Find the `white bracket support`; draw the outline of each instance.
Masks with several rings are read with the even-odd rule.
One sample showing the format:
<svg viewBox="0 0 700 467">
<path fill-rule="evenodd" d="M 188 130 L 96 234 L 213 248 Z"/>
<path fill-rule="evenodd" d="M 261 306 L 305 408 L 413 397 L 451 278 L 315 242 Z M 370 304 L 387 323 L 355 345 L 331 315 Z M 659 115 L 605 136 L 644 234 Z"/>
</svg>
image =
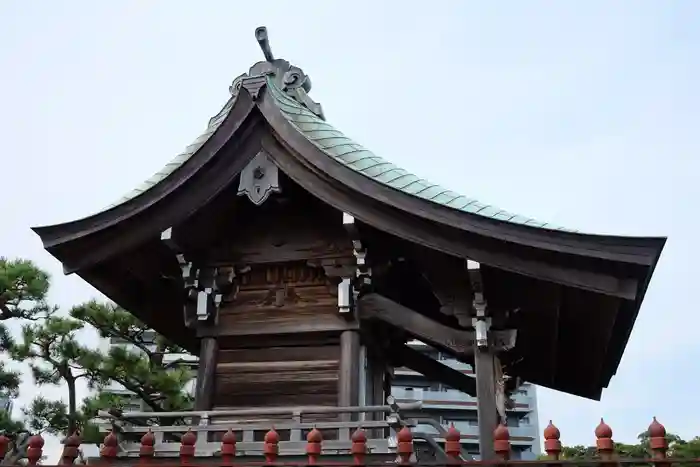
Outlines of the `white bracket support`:
<svg viewBox="0 0 700 467">
<path fill-rule="evenodd" d="M 343 225 L 350 237 L 352 244 L 356 263 L 355 280 L 353 286 L 353 292 L 356 299 L 362 289 L 370 287 L 372 282 L 372 272 L 367 263 L 367 251 L 360 239 L 359 232 L 355 223 L 355 218 L 349 213 L 343 212 L 342 217 L 343 221 Z"/>
<path fill-rule="evenodd" d="M 477 347 L 482 348 L 487 348 L 489 344 L 489 338 L 491 323 L 491 318 L 487 316 L 487 305 L 483 295 L 480 270 L 480 263 L 468 259 L 467 266 L 474 296 L 473 301 L 473 308 L 475 316 L 472 320 L 472 326 L 474 327 Z"/>
</svg>

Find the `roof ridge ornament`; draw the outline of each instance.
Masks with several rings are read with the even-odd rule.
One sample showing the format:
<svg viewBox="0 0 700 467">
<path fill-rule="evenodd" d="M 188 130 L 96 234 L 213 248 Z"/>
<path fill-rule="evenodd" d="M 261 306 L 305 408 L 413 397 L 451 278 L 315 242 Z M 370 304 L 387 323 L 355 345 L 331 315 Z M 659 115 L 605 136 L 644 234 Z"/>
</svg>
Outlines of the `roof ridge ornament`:
<svg viewBox="0 0 700 467">
<path fill-rule="evenodd" d="M 274 62 L 274 57 L 270 46 L 267 32 L 267 28 L 265 26 L 261 26 L 256 28 L 255 32 L 255 36 L 258 43 L 265 57 L 266 61 L 270 62 Z"/>
<path fill-rule="evenodd" d="M 251 67 L 248 72 L 236 77 L 229 89 L 231 95 L 235 98 L 242 86 L 246 88 L 256 100 L 260 91 L 266 83 L 268 78 L 272 78 L 272 83 L 287 95 L 295 100 L 324 121 L 325 119 L 321 105 L 308 96 L 312 86 L 310 77 L 304 73 L 302 69 L 291 64 L 286 60 L 274 57 L 269 41 L 267 29 L 264 25 L 255 29 L 255 36 L 266 60 L 258 62 Z"/>
</svg>

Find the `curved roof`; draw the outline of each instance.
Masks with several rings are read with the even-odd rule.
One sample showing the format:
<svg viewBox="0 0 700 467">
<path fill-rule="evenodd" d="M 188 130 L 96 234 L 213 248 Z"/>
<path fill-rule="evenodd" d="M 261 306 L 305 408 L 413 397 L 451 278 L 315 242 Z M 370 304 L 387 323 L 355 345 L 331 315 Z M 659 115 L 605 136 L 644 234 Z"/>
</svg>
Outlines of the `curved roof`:
<svg viewBox="0 0 700 467">
<path fill-rule="evenodd" d="M 419 177 L 375 154 L 340 131 L 280 89 L 272 78 L 268 77 L 267 86 L 285 118 L 303 135 L 332 159 L 373 180 L 409 195 L 464 212 L 502 221 L 534 227 L 571 232 L 576 231 L 521 215 L 512 213 L 495 206 L 461 194 Z M 108 210 L 142 194 L 159 183 L 175 171 L 199 150 L 216 131 L 233 107 L 236 97 L 235 92 L 219 113 L 211 119 L 205 132 L 160 170 L 141 184 L 104 209 Z M 232 91 L 237 87 L 233 84 Z"/>
</svg>

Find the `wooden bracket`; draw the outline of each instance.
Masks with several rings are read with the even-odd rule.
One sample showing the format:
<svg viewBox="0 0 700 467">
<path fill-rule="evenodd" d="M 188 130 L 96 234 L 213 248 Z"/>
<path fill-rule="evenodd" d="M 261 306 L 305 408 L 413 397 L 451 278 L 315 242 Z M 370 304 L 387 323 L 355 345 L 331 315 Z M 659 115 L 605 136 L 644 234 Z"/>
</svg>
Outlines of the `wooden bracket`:
<svg viewBox="0 0 700 467">
<path fill-rule="evenodd" d="M 172 226 L 161 233 L 161 240 L 173 251 L 180 266 L 183 280 L 184 296 L 184 305 L 183 310 L 185 325 L 190 328 L 199 325 L 207 325 L 216 324 L 218 320 L 218 310 L 224 294 L 229 293 L 235 285 L 235 274 L 232 267 L 215 268 L 217 267 L 201 268 L 188 261 L 177 240 Z"/>
<path fill-rule="evenodd" d="M 463 260 L 438 256 L 432 260 L 420 262 L 421 267 L 425 272 L 426 280 L 430 283 L 433 293 L 441 304 L 440 312 L 448 316 L 454 316 L 461 327 L 467 328 L 471 327 L 473 293 L 471 288 L 468 274 Z"/>
</svg>

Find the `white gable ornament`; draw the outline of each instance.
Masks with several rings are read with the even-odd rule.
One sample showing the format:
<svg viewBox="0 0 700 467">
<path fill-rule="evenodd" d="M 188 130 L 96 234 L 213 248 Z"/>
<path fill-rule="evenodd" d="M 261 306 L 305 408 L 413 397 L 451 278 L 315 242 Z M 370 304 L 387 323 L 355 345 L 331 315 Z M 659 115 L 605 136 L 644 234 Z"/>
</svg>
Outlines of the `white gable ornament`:
<svg viewBox="0 0 700 467">
<path fill-rule="evenodd" d="M 239 196 L 246 195 L 252 203 L 258 206 L 264 203 L 271 194 L 275 192 L 279 193 L 281 190 L 279 186 L 279 172 L 278 168 L 267 155 L 264 151 L 260 151 L 246 166 L 240 174 L 240 178 L 238 192 Z"/>
</svg>

